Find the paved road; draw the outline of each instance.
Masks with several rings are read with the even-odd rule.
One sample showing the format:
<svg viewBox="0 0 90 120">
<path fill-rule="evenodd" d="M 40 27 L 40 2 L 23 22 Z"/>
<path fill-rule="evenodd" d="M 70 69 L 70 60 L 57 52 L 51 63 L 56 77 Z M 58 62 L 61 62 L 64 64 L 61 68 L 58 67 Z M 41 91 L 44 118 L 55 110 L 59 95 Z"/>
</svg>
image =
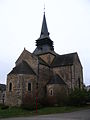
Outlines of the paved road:
<svg viewBox="0 0 90 120">
<path fill-rule="evenodd" d="M 4 119 L 0 119 L 3 120 L 90 120 L 90 109 L 86 110 L 84 110 L 75 112 L 67 113 L 59 114 L 47 115 L 43 115 L 31 117 L 24 117 L 14 118 L 10 118 L 6 119 L 8 118 Z"/>
</svg>

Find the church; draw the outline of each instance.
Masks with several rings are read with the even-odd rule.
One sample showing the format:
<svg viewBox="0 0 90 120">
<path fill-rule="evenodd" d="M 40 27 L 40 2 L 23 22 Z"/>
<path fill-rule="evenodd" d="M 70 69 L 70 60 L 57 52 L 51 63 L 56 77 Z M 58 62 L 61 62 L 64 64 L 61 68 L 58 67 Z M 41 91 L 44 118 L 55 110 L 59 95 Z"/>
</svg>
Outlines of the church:
<svg viewBox="0 0 90 120">
<path fill-rule="evenodd" d="M 54 51 L 54 47 L 53 42 L 50 37 L 49 34 L 46 20 L 45 11 L 43 17 L 43 18 L 41 31 L 40 36 L 36 41 L 36 48 L 33 52 L 33 53 L 30 52 L 24 48 L 24 49 L 18 59 L 16 60 L 15 65 L 15 66 L 10 72 L 7 76 L 6 95 L 6 105 L 13 106 L 20 106 L 23 102 L 25 95 L 31 95 L 34 97 L 36 94 L 36 90 L 38 94 L 38 98 L 43 98 L 49 96 L 57 96 L 57 94 L 60 98 L 60 94 L 67 94 L 71 91 L 69 90 L 73 90 L 76 88 L 82 89 L 83 87 L 83 68 L 78 55 L 77 52 L 73 53 L 66 54 L 60 55 Z"/>
</svg>

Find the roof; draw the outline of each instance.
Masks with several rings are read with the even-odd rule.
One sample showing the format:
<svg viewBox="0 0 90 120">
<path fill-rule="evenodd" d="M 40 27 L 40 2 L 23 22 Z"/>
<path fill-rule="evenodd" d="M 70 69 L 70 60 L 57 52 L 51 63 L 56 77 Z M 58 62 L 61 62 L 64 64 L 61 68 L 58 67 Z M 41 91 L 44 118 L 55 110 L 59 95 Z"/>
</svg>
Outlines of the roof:
<svg viewBox="0 0 90 120">
<path fill-rule="evenodd" d="M 54 51 L 53 41 L 50 39 L 48 30 L 47 25 L 45 14 L 45 12 L 44 12 L 42 25 L 40 37 L 36 40 L 36 44 L 37 48 L 35 49 L 33 53 L 37 55 L 45 52 L 48 52 L 49 50 Z"/>
<path fill-rule="evenodd" d="M 17 64 L 19 60 L 23 59 L 21 58 L 26 59 L 26 55 L 27 57 L 32 56 L 33 56 L 34 59 L 36 59 L 36 56 L 32 53 L 31 53 L 27 50 L 24 48 L 23 52 L 21 53 L 19 57 L 16 61 L 15 63 Z"/>
<path fill-rule="evenodd" d="M 53 61 L 51 65 L 53 67 L 58 67 L 63 66 L 72 65 L 74 61 L 74 58 L 75 54 L 78 54 L 76 53 L 72 53 L 68 54 L 62 55 L 57 55 Z"/>
<path fill-rule="evenodd" d="M 49 84 L 62 84 L 66 85 L 66 84 L 62 78 L 57 74 L 55 75 L 54 75 L 48 83 Z"/>
<path fill-rule="evenodd" d="M 48 31 L 46 19 L 45 15 L 45 11 L 44 13 L 42 25 L 41 34 L 40 35 L 40 39 L 42 39 L 46 37 L 49 37 L 49 32 Z"/>
<path fill-rule="evenodd" d="M 31 67 L 29 66 L 27 62 L 23 61 L 15 67 L 13 69 L 9 74 L 35 74 L 35 73 Z"/>
<path fill-rule="evenodd" d="M 0 89 L 1 91 L 5 91 L 6 89 L 6 85 L 4 84 L 0 84 Z"/>
</svg>

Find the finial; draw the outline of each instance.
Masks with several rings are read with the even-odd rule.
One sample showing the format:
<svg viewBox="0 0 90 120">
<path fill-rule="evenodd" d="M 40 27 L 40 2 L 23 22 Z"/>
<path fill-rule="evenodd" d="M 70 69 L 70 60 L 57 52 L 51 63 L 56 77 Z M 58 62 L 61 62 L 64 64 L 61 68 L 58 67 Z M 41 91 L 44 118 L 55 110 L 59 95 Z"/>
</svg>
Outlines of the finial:
<svg viewBox="0 0 90 120">
<path fill-rule="evenodd" d="M 25 46 L 24 49 L 25 50 L 26 50 Z"/>
<path fill-rule="evenodd" d="M 45 13 L 45 2 L 44 4 L 44 15 Z"/>
</svg>

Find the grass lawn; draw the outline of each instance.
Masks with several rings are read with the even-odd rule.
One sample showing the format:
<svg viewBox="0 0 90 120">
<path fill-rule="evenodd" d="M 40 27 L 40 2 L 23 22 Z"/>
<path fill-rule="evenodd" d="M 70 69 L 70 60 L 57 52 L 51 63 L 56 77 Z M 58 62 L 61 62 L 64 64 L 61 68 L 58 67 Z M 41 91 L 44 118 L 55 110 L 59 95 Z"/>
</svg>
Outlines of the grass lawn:
<svg viewBox="0 0 90 120">
<path fill-rule="evenodd" d="M 37 111 L 37 113 L 36 115 L 36 111 L 32 111 L 21 109 L 23 108 L 19 108 L 13 107 L 5 109 L 1 109 L 1 106 L 0 109 L 0 118 L 16 117 L 25 116 L 40 115 L 50 114 L 61 113 L 69 112 L 85 109 L 90 108 L 90 106 L 85 106 L 81 107 L 52 107 L 42 108 Z"/>
</svg>

